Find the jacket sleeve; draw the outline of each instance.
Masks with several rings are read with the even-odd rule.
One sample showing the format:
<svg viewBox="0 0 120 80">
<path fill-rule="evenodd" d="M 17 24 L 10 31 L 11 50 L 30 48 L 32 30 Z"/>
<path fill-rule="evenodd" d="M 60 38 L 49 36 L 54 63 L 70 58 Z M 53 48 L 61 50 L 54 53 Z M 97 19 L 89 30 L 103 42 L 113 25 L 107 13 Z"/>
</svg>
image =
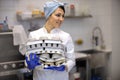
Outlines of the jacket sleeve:
<svg viewBox="0 0 120 80">
<path fill-rule="evenodd" d="M 25 55 L 26 51 L 25 44 L 20 44 L 19 47 L 19 52 L 23 55 Z"/>
<path fill-rule="evenodd" d="M 19 52 L 23 55 L 25 55 L 26 51 L 26 46 L 25 48 L 26 44 L 27 43 L 22 43 L 24 44 L 20 44 L 19 47 Z M 30 33 L 27 40 L 31 38 L 31 33 Z M 25 42 L 27 42 L 26 40 Z"/>
<path fill-rule="evenodd" d="M 70 71 L 75 65 L 75 60 L 74 47 L 72 39 L 70 35 L 69 35 L 67 40 L 68 40 L 66 44 L 67 52 L 66 54 L 65 52 L 65 55 L 67 59 L 67 63 L 66 64 L 68 68 L 68 72 L 70 72 Z"/>
</svg>

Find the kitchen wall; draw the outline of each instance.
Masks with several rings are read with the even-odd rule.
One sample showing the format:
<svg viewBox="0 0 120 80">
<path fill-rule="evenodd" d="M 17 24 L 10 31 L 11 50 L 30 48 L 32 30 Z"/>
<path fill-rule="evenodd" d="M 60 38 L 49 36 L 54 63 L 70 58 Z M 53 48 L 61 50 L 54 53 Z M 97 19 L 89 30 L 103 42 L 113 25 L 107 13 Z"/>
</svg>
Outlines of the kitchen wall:
<svg viewBox="0 0 120 80">
<path fill-rule="evenodd" d="M 111 43 L 112 43 L 111 28 L 111 0 L 59 0 L 59 1 L 63 2 L 68 2 L 70 4 L 75 4 L 76 13 L 80 12 L 83 8 L 87 7 L 89 9 L 89 13 L 92 14 L 93 17 L 79 18 L 65 18 L 65 22 L 63 24 L 61 28 L 65 31 L 71 34 L 72 37 L 74 42 L 78 39 L 80 38 L 83 39 L 83 43 L 84 44 L 80 45 L 75 44 L 75 50 L 81 50 L 85 49 L 92 48 L 92 40 L 91 42 L 92 34 L 92 29 L 97 26 L 99 26 L 102 30 L 105 43 L 106 47 L 109 49 L 111 49 L 112 48 Z M 16 15 L 16 11 L 19 10 L 26 11 L 30 11 L 32 9 L 36 8 L 42 10 L 43 10 L 43 6 L 44 2 L 49 1 L 47 0 L 14 0 L 0 0 L 0 21 L 2 21 L 6 15 L 8 18 L 8 22 L 10 27 L 11 26 L 22 24 L 27 32 L 27 31 L 30 27 L 29 23 L 30 21 L 31 20 L 19 21 L 17 20 Z M 44 25 L 45 21 L 46 20 L 38 19 L 34 19 L 33 22 L 36 23 L 41 26 Z"/>
<path fill-rule="evenodd" d="M 113 25 L 112 30 L 112 37 L 113 43 L 112 44 L 113 48 L 112 61 L 112 73 L 111 71 L 112 75 L 112 80 L 120 80 L 120 61 L 119 63 L 120 59 L 120 43 L 119 45 L 120 39 L 120 35 L 119 37 L 120 31 L 120 0 L 112 0 L 112 27 Z"/>
</svg>

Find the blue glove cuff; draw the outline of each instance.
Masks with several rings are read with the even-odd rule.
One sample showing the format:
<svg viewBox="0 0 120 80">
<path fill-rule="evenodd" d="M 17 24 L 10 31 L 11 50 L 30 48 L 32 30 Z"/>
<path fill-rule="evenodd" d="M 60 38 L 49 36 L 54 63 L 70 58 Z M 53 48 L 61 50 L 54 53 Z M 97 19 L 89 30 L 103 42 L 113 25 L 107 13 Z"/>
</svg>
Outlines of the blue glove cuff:
<svg viewBox="0 0 120 80">
<path fill-rule="evenodd" d="M 61 65 L 60 67 L 52 66 L 45 68 L 43 69 L 48 69 L 60 71 L 64 71 L 65 69 L 65 65 Z"/>
</svg>

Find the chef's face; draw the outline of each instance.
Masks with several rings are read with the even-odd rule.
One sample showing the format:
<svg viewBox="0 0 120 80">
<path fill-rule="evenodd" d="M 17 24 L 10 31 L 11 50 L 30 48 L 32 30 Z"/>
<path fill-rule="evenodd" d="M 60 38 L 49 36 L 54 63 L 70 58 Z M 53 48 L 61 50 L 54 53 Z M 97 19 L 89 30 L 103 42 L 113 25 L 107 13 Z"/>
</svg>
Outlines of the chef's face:
<svg viewBox="0 0 120 80">
<path fill-rule="evenodd" d="M 58 8 L 52 13 L 52 14 L 49 18 L 48 20 L 51 26 L 51 27 L 55 28 L 59 28 L 64 20 L 64 14 L 65 14 L 63 10 L 64 9 Z"/>
</svg>

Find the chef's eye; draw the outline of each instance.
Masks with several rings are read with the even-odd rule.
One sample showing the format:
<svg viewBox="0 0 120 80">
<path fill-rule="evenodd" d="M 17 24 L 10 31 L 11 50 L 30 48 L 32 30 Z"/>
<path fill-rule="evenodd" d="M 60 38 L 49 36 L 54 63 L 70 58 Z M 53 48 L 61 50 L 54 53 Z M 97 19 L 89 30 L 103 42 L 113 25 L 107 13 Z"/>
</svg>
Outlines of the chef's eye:
<svg viewBox="0 0 120 80">
<path fill-rule="evenodd" d="M 64 19 L 64 15 L 58 14 L 56 14 L 57 17 L 61 17 L 61 15 Z"/>
<path fill-rule="evenodd" d="M 60 14 L 56 14 L 57 18 L 58 17 L 62 16 Z"/>
</svg>

